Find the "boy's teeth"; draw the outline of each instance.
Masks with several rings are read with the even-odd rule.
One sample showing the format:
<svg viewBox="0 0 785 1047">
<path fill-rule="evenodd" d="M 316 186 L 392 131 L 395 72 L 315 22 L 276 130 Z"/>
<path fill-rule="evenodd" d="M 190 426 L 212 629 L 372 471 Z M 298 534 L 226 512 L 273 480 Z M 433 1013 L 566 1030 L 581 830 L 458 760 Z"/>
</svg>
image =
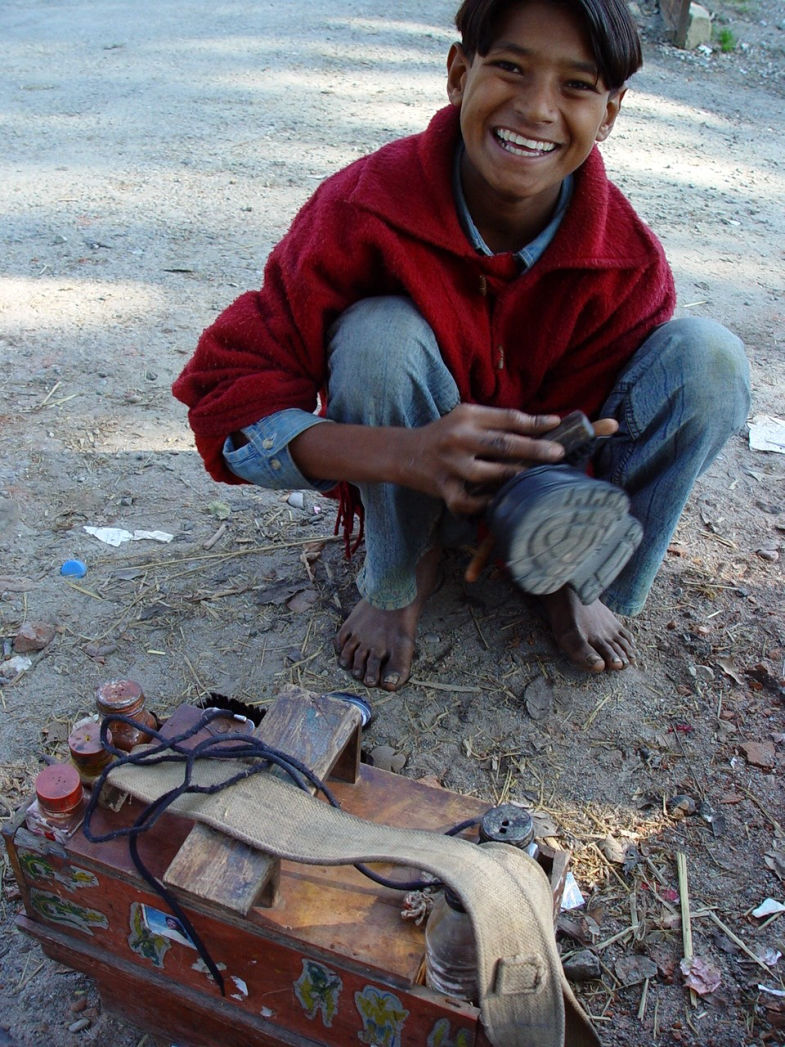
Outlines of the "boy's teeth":
<svg viewBox="0 0 785 1047">
<path fill-rule="evenodd" d="M 513 132 L 503 129 L 497 129 L 496 134 L 505 146 L 509 146 L 518 147 L 523 150 L 544 153 L 549 152 L 556 148 L 555 143 L 529 139 Z"/>
</svg>

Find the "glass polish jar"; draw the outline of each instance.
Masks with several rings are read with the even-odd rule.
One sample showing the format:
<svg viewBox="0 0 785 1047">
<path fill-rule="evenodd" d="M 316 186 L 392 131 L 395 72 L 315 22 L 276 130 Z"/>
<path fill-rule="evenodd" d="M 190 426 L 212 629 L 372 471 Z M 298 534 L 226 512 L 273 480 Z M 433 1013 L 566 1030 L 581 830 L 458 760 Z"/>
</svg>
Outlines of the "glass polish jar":
<svg viewBox="0 0 785 1047">
<path fill-rule="evenodd" d="M 426 985 L 435 992 L 476 1003 L 478 998 L 476 944 L 470 920 L 462 905 L 459 896 L 447 885 L 435 903 L 427 922 L 425 932 L 425 975 Z"/>
<path fill-rule="evenodd" d="M 425 971 L 426 985 L 434 991 L 476 1003 L 478 999 L 476 942 L 470 920 L 456 892 L 445 884 L 442 895 L 436 902 L 426 925 L 425 936 Z M 481 820 L 479 830 L 479 845 L 490 842 L 505 843 L 525 851 L 535 859 L 538 853 L 538 847 L 534 837 L 534 825 L 531 816 L 525 809 L 512 804 L 505 804 L 489 809 Z"/>
<path fill-rule="evenodd" d="M 137 745 L 149 741 L 151 736 L 144 728 L 156 729 L 157 721 L 153 714 L 145 709 L 146 698 L 141 687 L 137 682 L 129 680 L 112 680 L 101 685 L 97 690 L 96 703 L 99 714 L 104 718 L 119 715 L 130 717 L 142 726 L 136 727 L 120 721 L 110 719 L 108 725 L 115 747 L 127 752 Z"/>
<path fill-rule="evenodd" d="M 113 759 L 113 755 L 101 742 L 99 722 L 87 720 L 75 725 L 68 738 L 68 743 L 71 761 L 77 770 L 83 785 L 90 787 Z M 107 730 L 107 744 L 113 744 L 113 736 L 111 731 Z"/>
</svg>

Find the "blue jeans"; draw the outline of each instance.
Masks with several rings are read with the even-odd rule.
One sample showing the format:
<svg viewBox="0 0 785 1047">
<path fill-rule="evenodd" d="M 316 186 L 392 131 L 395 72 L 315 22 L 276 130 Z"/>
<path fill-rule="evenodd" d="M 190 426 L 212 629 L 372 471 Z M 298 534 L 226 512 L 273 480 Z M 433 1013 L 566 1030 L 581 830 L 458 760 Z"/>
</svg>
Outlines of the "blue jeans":
<svg viewBox="0 0 785 1047">
<path fill-rule="evenodd" d="M 719 324 L 702 317 L 672 320 L 656 329 L 644 342 L 618 380 L 599 415 L 619 420 L 619 432 L 603 443 L 593 463 L 595 475 L 621 486 L 630 496 L 632 512 L 643 524 L 644 538 L 632 558 L 602 599 L 615 612 L 630 615 L 641 611 L 695 480 L 712 462 L 730 435 L 744 426 L 749 406 L 748 366 L 740 340 Z M 381 297 L 362 300 L 348 309 L 331 328 L 329 343 L 328 418 L 339 422 L 380 426 L 421 427 L 451 411 L 459 402 L 458 388 L 442 360 L 434 333 L 407 297 Z M 375 607 L 392 610 L 407 606 L 416 596 L 416 567 L 423 554 L 437 544 L 456 544 L 476 538 L 476 521 L 452 516 L 440 500 L 391 484 L 361 484 L 360 492 L 365 511 L 366 558 L 357 582 L 361 594 Z"/>
</svg>

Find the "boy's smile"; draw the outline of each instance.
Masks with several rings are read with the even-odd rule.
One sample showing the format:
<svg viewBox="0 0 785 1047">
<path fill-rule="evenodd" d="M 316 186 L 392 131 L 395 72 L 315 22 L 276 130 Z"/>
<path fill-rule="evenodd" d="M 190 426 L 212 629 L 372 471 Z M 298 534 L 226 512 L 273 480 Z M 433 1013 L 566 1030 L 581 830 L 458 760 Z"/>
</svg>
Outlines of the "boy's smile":
<svg viewBox="0 0 785 1047">
<path fill-rule="evenodd" d="M 567 6 L 531 0 L 511 10 L 486 55 L 476 54 L 470 62 L 459 45 L 453 45 L 448 56 L 448 97 L 460 110 L 460 124 L 465 147 L 462 170 L 463 188 L 473 220 L 493 251 L 519 250 L 548 223 L 563 179 L 583 163 L 595 143 L 609 136 L 625 90 L 610 92 L 600 77 L 585 29 Z"/>
</svg>

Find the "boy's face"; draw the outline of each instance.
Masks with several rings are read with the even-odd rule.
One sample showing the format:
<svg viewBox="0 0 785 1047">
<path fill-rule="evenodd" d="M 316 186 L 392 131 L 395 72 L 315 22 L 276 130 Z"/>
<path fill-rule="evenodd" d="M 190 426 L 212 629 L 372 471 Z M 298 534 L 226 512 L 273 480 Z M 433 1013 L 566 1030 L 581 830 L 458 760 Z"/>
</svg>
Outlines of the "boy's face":
<svg viewBox="0 0 785 1047">
<path fill-rule="evenodd" d="M 503 215 L 521 208 L 534 215 L 540 207 L 545 215 L 549 214 L 563 179 L 582 164 L 596 142 L 606 139 L 618 114 L 624 90 L 611 93 L 600 78 L 584 28 L 566 8 L 538 0 L 531 0 L 514 8 L 504 21 L 487 55 L 476 55 L 469 63 L 459 45 L 453 45 L 448 58 L 448 95 L 452 104 L 460 108 L 460 123 L 466 150 L 462 175 L 470 209 L 487 213 L 495 207 Z"/>
</svg>

